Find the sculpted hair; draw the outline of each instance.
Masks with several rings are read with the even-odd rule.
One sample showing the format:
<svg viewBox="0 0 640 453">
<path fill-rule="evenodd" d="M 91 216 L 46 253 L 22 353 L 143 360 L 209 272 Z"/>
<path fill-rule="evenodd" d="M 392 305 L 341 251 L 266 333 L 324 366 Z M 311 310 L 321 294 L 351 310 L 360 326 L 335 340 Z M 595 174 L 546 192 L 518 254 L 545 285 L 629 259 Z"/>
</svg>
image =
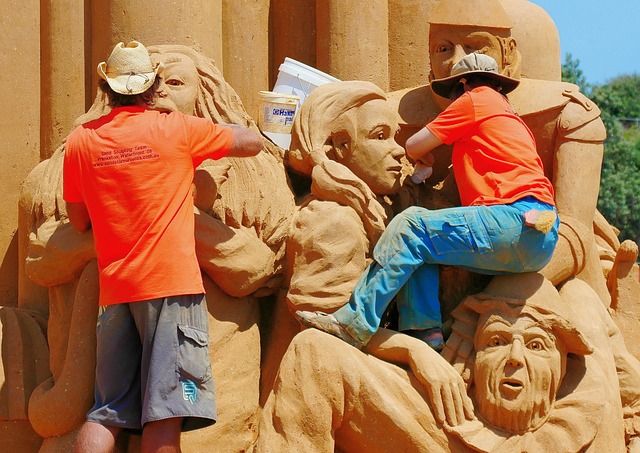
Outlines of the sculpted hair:
<svg viewBox="0 0 640 453">
<path fill-rule="evenodd" d="M 319 199 L 333 201 L 353 208 L 358 214 L 363 222 L 371 247 L 375 244 L 384 228 L 386 220 L 385 210 L 371 189 L 346 166 L 334 160 L 332 138 L 338 132 L 348 132 L 352 141 L 356 139 L 356 127 L 353 113 L 355 109 L 370 101 L 378 99 L 386 100 L 384 92 L 373 83 L 362 81 L 342 81 L 323 85 L 315 89 L 301 106 L 295 117 L 292 129 L 292 137 L 288 159 L 289 166 L 296 171 L 312 177 L 311 191 Z"/>
</svg>

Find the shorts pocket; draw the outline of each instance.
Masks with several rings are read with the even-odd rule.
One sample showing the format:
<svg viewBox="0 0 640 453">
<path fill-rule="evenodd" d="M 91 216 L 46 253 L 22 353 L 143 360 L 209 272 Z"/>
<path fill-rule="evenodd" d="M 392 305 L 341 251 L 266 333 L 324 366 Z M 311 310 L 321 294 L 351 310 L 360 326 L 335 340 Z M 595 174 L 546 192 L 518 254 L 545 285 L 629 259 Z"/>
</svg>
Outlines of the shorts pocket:
<svg viewBox="0 0 640 453">
<path fill-rule="evenodd" d="M 181 379 L 191 380 L 197 383 L 203 383 L 211 377 L 211 367 L 208 347 L 209 343 L 208 332 L 183 324 L 178 324 L 178 349 L 177 368 Z"/>
</svg>

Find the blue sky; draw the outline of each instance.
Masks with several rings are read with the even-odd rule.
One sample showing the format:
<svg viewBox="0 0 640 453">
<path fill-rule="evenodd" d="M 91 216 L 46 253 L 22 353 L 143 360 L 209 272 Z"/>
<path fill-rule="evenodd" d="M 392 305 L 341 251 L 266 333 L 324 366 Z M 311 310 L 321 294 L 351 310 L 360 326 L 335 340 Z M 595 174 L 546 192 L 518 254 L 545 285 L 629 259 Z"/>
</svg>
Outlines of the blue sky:
<svg viewBox="0 0 640 453">
<path fill-rule="evenodd" d="M 628 74 L 640 74 L 640 60 L 637 49 L 640 44 L 640 0 L 529 0 L 545 9 L 554 21 L 560 36 L 562 63 L 567 53 L 571 53 L 572 57 L 580 61 L 580 68 L 589 84 L 602 84 L 615 77 Z"/>
</svg>

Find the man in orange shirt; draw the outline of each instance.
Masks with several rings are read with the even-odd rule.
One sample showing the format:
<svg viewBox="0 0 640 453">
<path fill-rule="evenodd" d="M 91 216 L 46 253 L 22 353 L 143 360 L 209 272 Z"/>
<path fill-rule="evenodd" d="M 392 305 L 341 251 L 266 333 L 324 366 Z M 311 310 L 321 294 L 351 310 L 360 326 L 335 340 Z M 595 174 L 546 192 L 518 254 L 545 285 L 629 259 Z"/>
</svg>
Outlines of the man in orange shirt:
<svg viewBox="0 0 640 453">
<path fill-rule="evenodd" d="M 97 328 L 97 357 L 95 403 L 79 433 L 75 448 L 77 452 L 111 452 L 121 429 L 142 429 L 142 451 L 180 452 L 180 431 L 200 428 L 215 423 L 215 400 L 208 349 L 208 319 L 203 285 L 195 250 L 192 186 L 195 168 L 206 159 L 218 159 L 225 156 L 240 157 L 257 155 L 263 147 L 260 136 L 243 127 L 217 125 L 208 120 L 178 113 L 164 113 L 146 108 L 153 102 L 160 79 L 145 47 L 140 42 L 116 45 L 107 62 L 97 65 L 102 89 L 108 94 L 112 111 L 106 115 L 76 128 L 67 139 L 64 166 L 63 190 L 70 222 L 78 231 L 93 230 L 100 275 L 100 309 Z"/>
<path fill-rule="evenodd" d="M 550 260 L 558 238 L 558 220 L 555 209 L 553 187 L 545 176 L 532 133 L 512 109 L 505 95 L 518 86 L 518 80 L 499 74 L 496 61 L 488 55 L 472 53 L 466 56 L 452 68 L 452 76 L 433 81 L 432 88 L 439 95 L 456 100 L 435 119 L 406 141 L 408 156 L 426 166 L 433 164 L 432 150 L 444 143 L 454 145 L 452 159 L 454 171 L 463 207 L 437 210 L 414 207 L 405 210 L 392 220 L 376 245 L 373 254 L 374 260 L 358 281 L 348 304 L 332 314 L 305 312 L 296 312 L 303 325 L 318 328 L 341 338 L 358 348 L 364 346 L 377 330 L 382 316 L 393 298 L 398 294 L 399 330 L 421 339 L 438 351 L 444 347 L 438 289 L 438 264 L 455 265 L 480 273 L 492 275 L 536 271 L 544 267 Z"/>
</svg>

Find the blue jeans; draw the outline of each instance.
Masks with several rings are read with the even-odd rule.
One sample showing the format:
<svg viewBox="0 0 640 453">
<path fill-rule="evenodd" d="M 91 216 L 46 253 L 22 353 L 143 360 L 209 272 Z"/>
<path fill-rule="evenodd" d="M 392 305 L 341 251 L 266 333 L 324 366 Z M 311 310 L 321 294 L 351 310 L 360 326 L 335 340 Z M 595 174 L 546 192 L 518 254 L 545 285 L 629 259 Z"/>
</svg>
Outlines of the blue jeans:
<svg viewBox="0 0 640 453">
<path fill-rule="evenodd" d="M 417 207 L 408 208 L 394 218 L 380 238 L 373 251 L 373 261 L 361 276 L 347 305 L 333 313 L 337 320 L 358 340 L 366 344 L 378 328 L 382 316 L 396 294 L 399 317 L 399 330 L 420 329 L 442 326 L 439 298 L 439 265 L 454 265 L 477 273 L 492 275 L 537 271 L 543 268 L 550 260 L 558 238 L 559 217 L 547 235 L 524 223 L 524 213 L 532 209 L 542 210 L 555 210 L 552 206 L 528 196 L 509 205 L 475 206 L 433 210 Z"/>
</svg>

